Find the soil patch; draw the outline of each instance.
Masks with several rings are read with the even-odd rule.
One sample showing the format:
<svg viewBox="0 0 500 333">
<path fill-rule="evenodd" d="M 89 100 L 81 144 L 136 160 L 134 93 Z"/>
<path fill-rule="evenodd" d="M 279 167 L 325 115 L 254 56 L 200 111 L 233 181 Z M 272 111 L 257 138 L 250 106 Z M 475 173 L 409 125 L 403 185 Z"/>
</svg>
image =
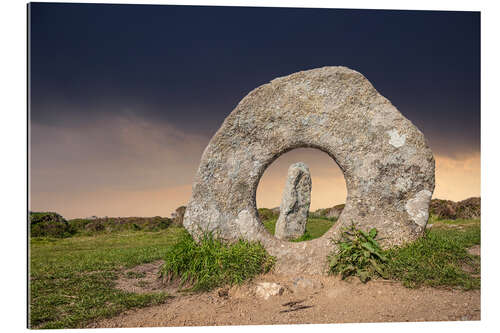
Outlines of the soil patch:
<svg viewBox="0 0 500 333">
<path fill-rule="evenodd" d="M 363 284 L 357 279 L 341 280 L 337 277 L 316 275 L 312 276 L 295 276 L 272 274 L 267 274 L 258 277 L 252 282 L 229 288 L 223 288 L 209 292 L 192 294 L 181 294 L 162 305 L 127 311 L 118 316 L 93 323 L 87 327 L 144 327 L 189 326 L 246 325 L 328 323 L 435 321 L 480 320 L 480 290 L 469 291 L 440 289 L 424 287 L 416 289 L 409 289 L 394 281 L 376 280 Z M 284 292 L 280 295 L 270 297 L 266 300 L 255 295 L 255 286 L 261 282 L 274 282 L 284 287 Z"/>
<path fill-rule="evenodd" d="M 153 262 L 144 264 L 122 271 L 116 283 L 115 288 L 128 292 L 136 293 L 140 294 L 164 292 L 171 296 L 183 295 L 190 294 L 187 292 L 183 292 L 179 291 L 179 287 L 181 287 L 179 279 L 174 279 L 170 281 L 165 281 L 159 277 L 159 271 L 164 262 L 163 260 L 158 260 Z M 181 289 L 190 287 L 190 284 L 185 284 Z"/>
<path fill-rule="evenodd" d="M 163 259 L 157 261 L 137 266 L 133 268 L 122 271 L 119 278 L 116 282 L 116 288 L 128 292 L 142 294 L 154 292 L 166 292 L 172 295 L 173 291 L 172 288 L 164 288 L 166 287 L 161 280 L 158 273 L 160 268 L 163 263 Z"/>
<path fill-rule="evenodd" d="M 468 253 L 472 255 L 480 256 L 480 245 L 475 245 L 467 249 Z"/>
</svg>

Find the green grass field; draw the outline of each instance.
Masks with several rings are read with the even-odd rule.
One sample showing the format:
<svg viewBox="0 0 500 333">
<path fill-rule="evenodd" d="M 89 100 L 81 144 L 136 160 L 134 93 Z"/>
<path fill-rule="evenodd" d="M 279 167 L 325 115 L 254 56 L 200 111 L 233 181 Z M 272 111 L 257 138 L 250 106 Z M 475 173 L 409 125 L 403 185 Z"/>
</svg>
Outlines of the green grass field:
<svg viewBox="0 0 500 333">
<path fill-rule="evenodd" d="M 434 287 L 453 287 L 465 289 L 480 289 L 480 257 L 468 253 L 467 249 L 474 245 L 480 245 L 480 219 L 474 219 L 470 220 L 448 220 L 434 221 L 433 228 L 423 237 L 412 243 L 405 246 L 387 251 L 387 255 L 390 259 L 387 267 L 390 279 L 399 280 L 407 287 L 429 286 Z"/>
<path fill-rule="evenodd" d="M 70 328 L 81 327 L 95 319 L 112 316 L 131 308 L 142 307 L 163 302 L 169 297 L 165 294 L 137 294 L 124 292 L 114 288 L 114 281 L 118 278 L 119 270 L 164 258 L 167 246 L 173 244 L 185 231 L 181 228 L 172 227 L 158 232 L 141 232 L 143 231 L 104 234 L 90 237 L 85 236 L 60 239 L 32 238 L 30 249 L 30 326 L 34 328 Z"/>
<path fill-rule="evenodd" d="M 328 231 L 335 222 L 330 219 L 314 218 L 308 217 L 305 234 L 299 238 L 291 241 L 299 242 L 297 241 L 304 241 L 311 240 L 317 238 L 321 236 Z M 277 221 L 277 217 L 266 220 L 263 223 L 267 230 L 270 234 L 274 235 L 275 231 L 275 226 Z"/>
<path fill-rule="evenodd" d="M 468 252 L 467 249 L 475 245 L 480 245 L 480 220 L 476 219 L 472 220 L 435 220 L 431 230 L 427 230 L 423 236 L 415 241 L 402 246 L 382 251 L 379 247 L 376 237 L 370 235 L 367 230 L 359 231 L 354 225 L 348 230 L 344 230 L 343 237 L 338 240 L 339 247 L 332 252 L 329 257 L 329 273 L 344 277 L 353 276 L 359 277 L 361 281 L 365 282 L 371 278 L 381 277 L 401 281 L 404 286 L 411 288 L 423 286 L 438 287 L 451 287 L 467 290 L 480 288 L 480 257 Z"/>
<path fill-rule="evenodd" d="M 115 282 L 124 269 L 161 259 L 167 258 L 167 248 L 178 241 L 187 232 L 182 228 L 170 226 L 166 229 L 154 232 L 136 231 L 127 231 L 100 234 L 93 236 L 75 236 L 67 238 L 31 238 L 30 250 L 30 327 L 35 328 L 73 328 L 84 327 L 89 323 L 101 318 L 113 316 L 128 309 L 148 306 L 165 302 L 169 297 L 166 293 L 144 294 L 129 293 L 114 288 Z M 399 280 L 408 287 L 428 286 L 473 289 L 480 287 L 480 257 L 468 254 L 466 250 L 470 246 L 480 244 L 480 220 L 465 220 L 447 221 L 431 221 L 435 224 L 425 237 L 407 246 L 389 251 L 387 255 L 392 259 L 388 267 L 391 279 Z M 306 227 L 308 237 L 315 238 L 325 233 L 334 222 L 326 220 L 311 218 Z M 265 221 L 266 228 L 273 234 L 276 220 Z"/>
</svg>

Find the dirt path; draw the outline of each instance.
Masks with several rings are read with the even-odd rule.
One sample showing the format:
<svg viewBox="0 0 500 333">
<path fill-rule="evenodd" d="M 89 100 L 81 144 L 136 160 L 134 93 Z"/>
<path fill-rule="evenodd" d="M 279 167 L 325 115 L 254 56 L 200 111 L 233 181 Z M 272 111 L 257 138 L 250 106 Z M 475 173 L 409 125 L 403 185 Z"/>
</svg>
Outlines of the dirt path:
<svg viewBox="0 0 500 333">
<path fill-rule="evenodd" d="M 143 327 L 166 326 L 197 326 L 320 323 L 434 321 L 465 320 L 480 320 L 480 290 L 466 291 L 429 288 L 408 289 L 396 282 L 384 281 L 371 281 L 366 284 L 359 283 L 358 279 L 347 282 L 335 277 L 319 276 L 303 276 L 302 282 L 297 285 L 297 277 L 268 274 L 259 277 L 252 282 L 240 287 L 192 295 L 179 295 L 162 305 L 125 312 L 119 316 L 94 323 L 87 327 Z M 271 296 L 268 300 L 255 296 L 255 285 L 260 282 L 276 282 L 285 288 L 282 295 Z M 296 306 L 283 306 L 286 302 L 299 301 Z"/>
</svg>

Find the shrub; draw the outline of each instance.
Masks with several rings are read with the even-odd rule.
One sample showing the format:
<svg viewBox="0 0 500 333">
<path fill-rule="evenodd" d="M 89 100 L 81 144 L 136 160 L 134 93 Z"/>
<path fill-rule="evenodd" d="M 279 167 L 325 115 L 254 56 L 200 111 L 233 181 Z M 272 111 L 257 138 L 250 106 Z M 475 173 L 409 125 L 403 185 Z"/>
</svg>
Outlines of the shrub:
<svg viewBox="0 0 500 333">
<path fill-rule="evenodd" d="M 166 229 L 172 224 L 172 220 L 169 218 L 156 216 L 154 217 L 112 217 L 85 219 L 71 219 L 69 222 L 73 229 L 84 235 L 92 235 L 110 232 L 130 231 L 158 231 Z"/>
<path fill-rule="evenodd" d="M 276 214 L 273 210 L 266 208 L 259 208 L 258 210 L 258 214 L 261 221 L 266 221 L 275 218 L 277 218 L 279 214 Z"/>
<path fill-rule="evenodd" d="M 85 228 L 86 231 L 93 233 L 97 233 L 105 230 L 106 228 L 103 222 L 101 221 L 93 221 L 91 222 L 86 224 L 84 228 Z"/>
<path fill-rule="evenodd" d="M 451 220 L 460 219 L 475 219 L 480 218 L 481 212 L 481 201 L 480 197 L 473 197 L 457 202 L 449 201 L 451 200 L 432 199 L 430 203 L 429 211 L 431 215 L 436 217 L 438 219 L 453 219 Z"/>
<path fill-rule="evenodd" d="M 209 290 L 227 284 L 239 284 L 254 277 L 258 274 L 268 272 L 274 264 L 275 259 L 267 253 L 260 243 L 253 243 L 242 240 L 232 244 L 227 244 L 209 234 L 203 235 L 198 243 L 188 234 L 184 234 L 179 241 L 168 249 L 164 264 L 161 269 L 160 276 L 167 281 L 179 279 L 180 287 L 188 286 L 185 290 Z"/>
<path fill-rule="evenodd" d="M 70 226 L 66 220 L 60 215 L 54 212 L 30 212 L 30 237 L 53 237 L 60 238 L 69 237 L 74 234 L 76 230 Z"/>
<path fill-rule="evenodd" d="M 77 231 L 84 230 L 88 224 L 92 223 L 95 219 L 88 219 L 82 218 L 79 218 L 75 219 L 70 219 L 68 222 L 72 228 L 76 230 Z"/>
<path fill-rule="evenodd" d="M 165 229 L 169 227 L 172 222 L 172 219 L 168 218 L 163 218 L 159 216 L 154 216 L 156 217 L 153 217 L 151 222 L 147 224 L 147 229 L 151 231 L 157 231 Z"/>
<path fill-rule="evenodd" d="M 340 274 L 343 280 L 350 275 L 358 276 L 361 281 L 365 283 L 371 278 L 376 276 L 385 277 L 387 276 L 384 270 L 384 265 L 387 261 L 387 259 L 375 238 L 377 234 L 377 230 L 373 228 L 368 233 L 358 229 L 357 230 L 354 224 L 342 231 L 340 239 L 332 241 L 337 245 L 337 249 L 328 257 L 330 274 Z"/>
</svg>

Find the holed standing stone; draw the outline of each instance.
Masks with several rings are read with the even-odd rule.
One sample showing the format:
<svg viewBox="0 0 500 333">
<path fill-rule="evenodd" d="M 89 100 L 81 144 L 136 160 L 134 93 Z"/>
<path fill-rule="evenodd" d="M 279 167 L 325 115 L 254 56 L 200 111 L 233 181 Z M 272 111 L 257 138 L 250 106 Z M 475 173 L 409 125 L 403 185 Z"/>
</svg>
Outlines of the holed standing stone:
<svg viewBox="0 0 500 333">
<path fill-rule="evenodd" d="M 191 197 L 182 224 L 196 240 L 205 232 L 210 232 L 220 238 L 231 242 L 243 239 L 260 242 L 270 254 L 277 258 L 275 271 L 286 273 L 317 273 L 327 271 L 326 257 L 336 247 L 330 240 L 338 238 L 343 228 L 354 222 L 359 229 L 376 228 L 382 246 L 400 245 L 417 238 L 423 234 L 428 220 L 428 210 L 435 183 L 435 160 L 423 134 L 384 97 L 373 86 L 361 73 L 345 67 L 324 67 L 296 73 L 275 79 L 251 91 L 227 117 L 204 151 L 193 185 Z M 268 166 L 281 155 L 293 149 L 307 147 L 320 149 L 335 160 L 345 177 L 347 192 L 346 204 L 337 222 L 322 237 L 306 242 L 289 242 L 277 239 L 268 233 L 258 216 L 256 205 L 256 193 L 260 178 Z"/>
</svg>

